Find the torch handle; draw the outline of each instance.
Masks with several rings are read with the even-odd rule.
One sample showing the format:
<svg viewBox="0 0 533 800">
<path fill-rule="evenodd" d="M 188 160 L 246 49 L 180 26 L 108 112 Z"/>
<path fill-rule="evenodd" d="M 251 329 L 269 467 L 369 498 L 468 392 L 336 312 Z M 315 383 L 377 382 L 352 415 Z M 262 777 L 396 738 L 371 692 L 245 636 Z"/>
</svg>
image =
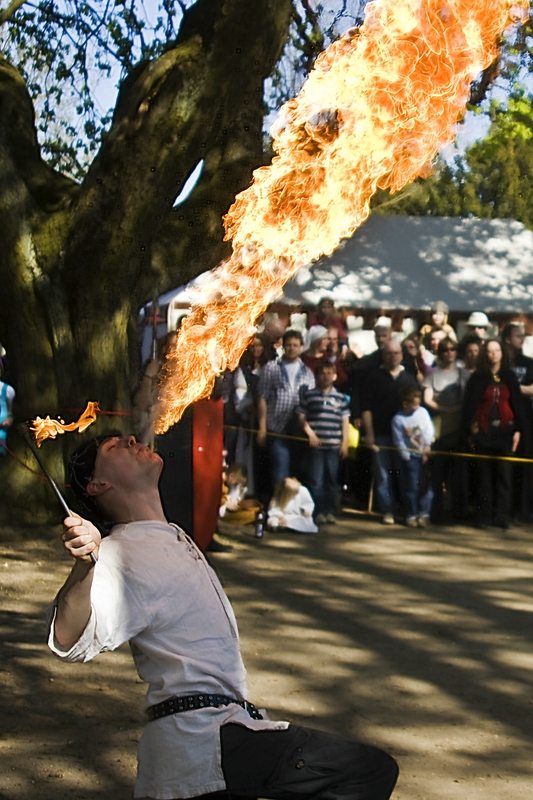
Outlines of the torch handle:
<svg viewBox="0 0 533 800">
<path fill-rule="evenodd" d="M 70 509 L 65 498 L 43 462 L 33 441 L 28 428 L 24 422 L 17 426 L 17 430 L 24 439 L 32 452 L 44 475 L 48 481 L 56 496 L 66 517 L 74 515 Z M 93 564 L 97 564 L 97 558 L 92 551 L 89 555 Z"/>
</svg>

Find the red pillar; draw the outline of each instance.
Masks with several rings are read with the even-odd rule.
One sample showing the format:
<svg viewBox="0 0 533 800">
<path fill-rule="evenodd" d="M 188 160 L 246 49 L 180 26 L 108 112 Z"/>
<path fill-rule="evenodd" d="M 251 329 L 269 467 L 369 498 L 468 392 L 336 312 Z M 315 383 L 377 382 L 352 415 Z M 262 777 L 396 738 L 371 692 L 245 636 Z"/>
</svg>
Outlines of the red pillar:
<svg viewBox="0 0 533 800">
<path fill-rule="evenodd" d="M 193 418 L 192 431 L 193 508 L 193 530 L 194 540 L 202 550 L 206 549 L 216 529 L 221 496 L 222 480 L 223 426 L 223 400 L 202 400 L 195 403 L 192 407 Z"/>
</svg>

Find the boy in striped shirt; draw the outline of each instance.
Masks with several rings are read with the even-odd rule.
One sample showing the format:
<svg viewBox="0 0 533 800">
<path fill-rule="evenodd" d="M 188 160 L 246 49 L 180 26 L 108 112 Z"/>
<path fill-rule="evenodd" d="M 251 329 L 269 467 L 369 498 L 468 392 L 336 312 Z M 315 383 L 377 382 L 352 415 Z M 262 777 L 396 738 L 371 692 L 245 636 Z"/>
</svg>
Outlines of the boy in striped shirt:
<svg viewBox="0 0 533 800">
<path fill-rule="evenodd" d="M 309 440 L 310 447 L 309 460 L 309 486 L 315 502 L 316 524 L 334 523 L 338 497 L 338 475 L 340 459 L 347 457 L 348 445 L 348 427 L 350 412 L 346 397 L 333 386 L 337 378 L 337 372 L 334 364 L 325 360 L 317 365 L 315 374 L 316 388 L 304 392 L 297 410 L 299 421 Z"/>
</svg>

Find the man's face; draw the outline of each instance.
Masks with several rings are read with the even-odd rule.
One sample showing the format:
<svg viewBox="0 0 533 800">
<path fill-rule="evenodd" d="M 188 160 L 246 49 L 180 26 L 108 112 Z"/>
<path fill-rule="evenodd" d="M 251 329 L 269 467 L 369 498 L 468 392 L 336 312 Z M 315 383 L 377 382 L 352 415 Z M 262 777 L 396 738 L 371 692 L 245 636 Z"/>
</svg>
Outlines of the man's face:
<svg viewBox="0 0 533 800">
<path fill-rule="evenodd" d="M 155 453 L 146 445 L 137 442 L 134 436 L 120 437 L 107 438 L 100 446 L 96 458 L 93 480 L 98 483 L 107 483 L 117 489 L 130 492 L 140 488 L 145 489 L 153 483 L 157 484 L 163 464 L 161 457 Z"/>
<path fill-rule="evenodd" d="M 337 328 L 332 328 L 328 330 L 327 340 L 327 352 L 332 355 L 337 354 L 339 350 L 339 334 Z"/>
<path fill-rule="evenodd" d="M 522 349 L 523 344 L 525 337 L 525 333 L 519 328 L 512 328 L 511 333 L 507 336 L 506 341 L 514 350 L 519 351 Z"/>
<path fill-rule="evenodd" d="M 402 358 L 402 350 L 400 344 L 391 340 L 383 347 L 383 362 L 387 370 L 391 371 L 397 368 L 401 364 Z"/>
<path fill-rule="evenodd" d="M 390 328 L 384 327 L 376 327 L 374 333 L 376 342 L 378 349 L 383 350 L 384 346 L 391 340 L 391 333 Z"/>
<path fill-rule="evenodd" d="M 457 355 L 457 345 L 448 342 L 446 343 L 438 349 L 438 356 L 441 361 L 445 364 L 449 364 L 453 363 L 456 359 Z"/>
<path fill-rule="evenodd" d="M 289 337 L 286 341 L 284 346 L 285 352 L 285 359 L 289 362 L 295 361 L 300 355 L 302 351 L 303 347 L 300 341 L 297 337 Z"/>
<path fill-rule="evenodd" d="M 474 326 L 470 329 L 473 335 L 475 335 L 482 339 L 487 339 L 488 335 L 488 331 L 486 326 Z"/>
<path fill-rule="evenodd" d="M 480 354 L 480 347 L 477 343 L 473 342 L 467 345 L 465 349 L 464 356 L 464 361 L 465 365 L 469 368 L 473 368 L 476 364 Z"/>
</svg>

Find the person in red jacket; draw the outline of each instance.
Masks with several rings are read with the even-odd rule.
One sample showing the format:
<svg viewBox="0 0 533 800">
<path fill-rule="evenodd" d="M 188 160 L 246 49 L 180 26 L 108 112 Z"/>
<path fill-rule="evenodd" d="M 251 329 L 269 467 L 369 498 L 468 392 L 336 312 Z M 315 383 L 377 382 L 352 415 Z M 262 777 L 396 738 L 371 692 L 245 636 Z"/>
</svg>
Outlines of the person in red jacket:
<svg viewBox="0 0 533 800">
<path fill-rule="evenodd" d="M 320 300 L 317 308 L 317 312 L 309 317 L 308 327 L 310 328 L 316 325 L 320 325 L 328 328 L 333 326 L 338 329 L 341 346 L 347 342 L 347 332 L 332 299 L 325 297 Z"/>
<path fill-rule="evenodd" d="M 478 475 L 476 505 L 476 525 L 484 530 L 491 523 L 506 529 L 510 526 L 512 503 L 512 464 L 498 458 L 514 454 L 518 447 L 523 426 L 523 415 L 519 384 L 499 341 L 492 339 L 487 341 L 480 357 L 479 365 L 468 381 L 463 403 L 462 432 L 467 444 L 471 450 L 482 455 L 493 456 L 493 459 L 479 459 L 477 465 Z"/>
</svg>

